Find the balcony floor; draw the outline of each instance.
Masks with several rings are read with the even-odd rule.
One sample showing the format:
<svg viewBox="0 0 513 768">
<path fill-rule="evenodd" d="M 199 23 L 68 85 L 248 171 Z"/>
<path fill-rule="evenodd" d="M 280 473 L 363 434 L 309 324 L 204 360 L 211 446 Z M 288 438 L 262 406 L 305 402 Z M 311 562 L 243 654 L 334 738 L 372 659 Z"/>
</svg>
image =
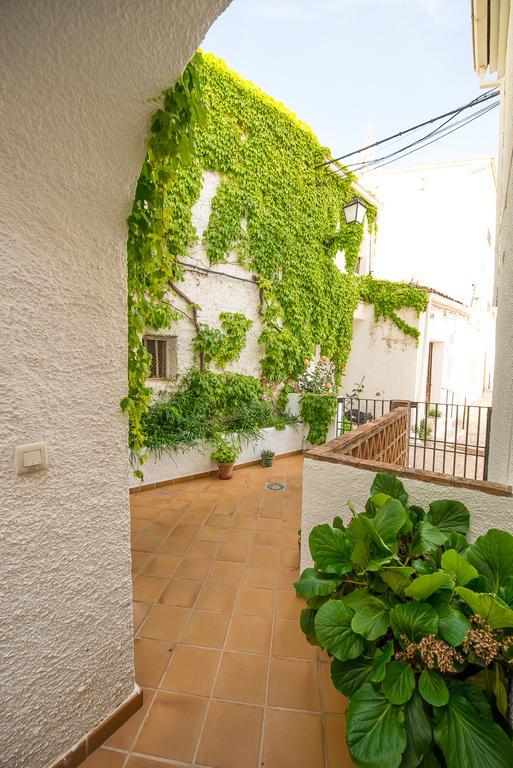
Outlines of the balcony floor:
<svg viewBox="0 0 513 768">
<path fill-rule="evenodd" d="M 344 742 L 344 699 L 331 685 L 328 662 L 304 638 L 297 623 L 303 602 L 296 597 L 292 586 L 299 573 L 298 533 L 301 505 L 302 455 L 276 460 L 271 470 L 256 466 L 235 471 L 232 481 L 207 478 L 132 495 L 135 653 L 137 682 L 144 688 L 144 707 L 83 764 L 87 768 L 159 768 L 168 765 L 240 768 L 346 768 L 351 765 Z M 269 481 L 285 483 L 285 490 L 267 490 Z"/>
</svg>

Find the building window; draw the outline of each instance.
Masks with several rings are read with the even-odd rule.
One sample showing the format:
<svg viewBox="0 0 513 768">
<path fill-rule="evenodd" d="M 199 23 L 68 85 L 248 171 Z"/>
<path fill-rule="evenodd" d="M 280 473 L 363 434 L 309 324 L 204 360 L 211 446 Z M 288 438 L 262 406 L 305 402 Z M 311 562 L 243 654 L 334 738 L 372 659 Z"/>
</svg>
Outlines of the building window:
<svg viewBox="0 0 513 768">
<path fill-rule="evenodd" d="M 151 363 L 150 378 L 155 379 L 167 379 L 176 374 L 176 337 L 166 337 L 147 335 L 143 339 L 143 343 L 146 350 L 151 356 Z"/>
</svg>

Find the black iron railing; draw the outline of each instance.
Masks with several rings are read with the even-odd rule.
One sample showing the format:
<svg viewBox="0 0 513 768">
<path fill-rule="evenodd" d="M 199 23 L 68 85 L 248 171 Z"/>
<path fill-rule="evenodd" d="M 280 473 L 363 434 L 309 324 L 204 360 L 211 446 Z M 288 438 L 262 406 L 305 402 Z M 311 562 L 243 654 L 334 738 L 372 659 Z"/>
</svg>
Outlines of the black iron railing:
<svg viewBox="0 0 513 768">
<path fill-rule="evenodd" d="M 491 407 L 455 403 L 450 401 L 443 403 L 430 403 L 417 401 L 410 404 L 409 455 L 409 466 L 413 468 L 435 471 L 466 478 L 487 479 L 491 412 Z M 337 435 L 341 435 L 375 419 L 391 410 L 391 400 L 363 398 L 338 398 L 337 425 Z"/>
</svg>

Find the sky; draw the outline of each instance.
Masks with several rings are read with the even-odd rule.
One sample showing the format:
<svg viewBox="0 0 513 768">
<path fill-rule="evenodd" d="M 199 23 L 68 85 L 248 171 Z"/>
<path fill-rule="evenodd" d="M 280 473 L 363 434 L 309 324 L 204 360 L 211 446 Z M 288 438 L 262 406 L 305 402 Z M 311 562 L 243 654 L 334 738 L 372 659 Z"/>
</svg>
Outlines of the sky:
<svg viewBox="0 0 513 768">
<path fill-rule="evenodd" d="M 233 69 L 292 110 L 315 131 L 321 143 L 329 147 L 336 157 L 464 104 L 483 93 L 473 69 L 470 0 L 234 0 L 210 29 L 201 47 L 203 51 L 217 54 Z M 499 112 L 495 110 L 451 135 L 400 162 L 407 166 L 480 156 L 496 156 Z M 390 152 L 402 145 L 395 143 Z"/>
</svg>

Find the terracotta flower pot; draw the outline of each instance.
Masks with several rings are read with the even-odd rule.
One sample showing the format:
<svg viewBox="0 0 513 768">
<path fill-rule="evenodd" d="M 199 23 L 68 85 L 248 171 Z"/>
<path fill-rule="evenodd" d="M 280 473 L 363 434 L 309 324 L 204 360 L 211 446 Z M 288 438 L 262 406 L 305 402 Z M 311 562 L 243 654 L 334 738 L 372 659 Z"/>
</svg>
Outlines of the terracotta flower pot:
<svg viewBox="0 0 513 768">
<path fill-rule="evenodd" d="M 233 463 L 222 464 L 218 464 L 218 477 L 221 479 L 231 479 L 233 474 L 234 461 Z"/>
</svg>

